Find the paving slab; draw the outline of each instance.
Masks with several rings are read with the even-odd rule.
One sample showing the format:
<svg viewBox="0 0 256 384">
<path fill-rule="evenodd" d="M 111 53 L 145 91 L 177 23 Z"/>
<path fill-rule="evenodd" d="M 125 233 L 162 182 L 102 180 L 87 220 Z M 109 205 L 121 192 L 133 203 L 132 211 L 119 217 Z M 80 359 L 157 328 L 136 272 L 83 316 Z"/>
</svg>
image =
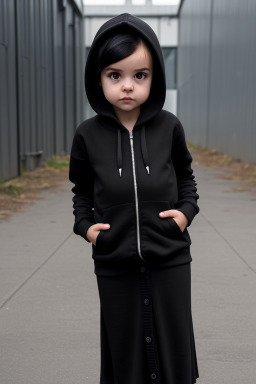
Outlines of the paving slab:
<svg viewBox="0 0 256 384">
<path fill-rule="evenodd" d="M 16 214 L 8 221 L 0 223 L 1 260 L 0 275 L 0 360 L 1 384 L 99 384 L 100 367 L 99 304 L 97 286 L 91 254 L 91 245 L 72 233 L 73 224 L 71 183 L 65 181 L 56 191 L 41 193 L 41 199 L 24 211 Z M 192 310 L 200 378 L 197 383 L 208 384 L 224 383 L 229 384 L 254 384 L 256 375 L 256 254 L 255 250 L 256 206 L 255 194 L 248 192 L 231 192 L 239 183 L 218 178 L 218 171 L 196 166 L 194 169 L 198 185 L 200 211 L 190 229 L 192 241 Z"/>
</svg>

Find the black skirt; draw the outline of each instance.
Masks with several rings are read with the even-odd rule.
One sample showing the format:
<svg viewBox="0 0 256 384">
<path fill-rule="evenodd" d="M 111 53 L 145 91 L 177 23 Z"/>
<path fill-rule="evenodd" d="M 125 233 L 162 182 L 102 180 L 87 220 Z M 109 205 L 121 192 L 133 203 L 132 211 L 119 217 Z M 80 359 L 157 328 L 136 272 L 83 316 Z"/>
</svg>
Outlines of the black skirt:
<svg viewBox="0 0 256 384">
<path fill-rule="evenodd" d="M 148 267 L 142 266 L 132 274 L 112 277 L 97 277 L 101 309 L 101 373 L 100 384 L 193 384 L 199 376 L 194 338 L 191 308 L 191 272 L 190 263 L 169 268 L 156 270 Z"/>
</svg>

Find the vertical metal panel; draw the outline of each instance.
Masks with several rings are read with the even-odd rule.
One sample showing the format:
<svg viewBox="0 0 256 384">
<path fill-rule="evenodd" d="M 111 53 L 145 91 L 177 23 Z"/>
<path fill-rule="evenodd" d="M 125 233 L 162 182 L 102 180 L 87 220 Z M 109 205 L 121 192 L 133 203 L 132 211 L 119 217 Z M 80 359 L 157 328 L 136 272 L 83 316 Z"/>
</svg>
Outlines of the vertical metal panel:
<svg viewBox="0 0 256 384">
<path fill-rule="evenodd" d="M 53 57 L 54 75 L 54 105 L 55 113 L 54 117 L 55 127 L 55 154 L 61 155 L 65 153 L 65 90 L 64 92 L 65 86 L 65 45 L 64 41 L 65 21 L 65 12 L 59 11 L 57 7 L 57 2 L 53 1 L 53 6 L 53 49 L 54 53 Z"/>
<path fill-rule="evenodd" d="M 85 119 L 85 99 L 84 78 L 85 56 L 85 46 L 84 27 L 84 23 L 79 16 L 75 13 L 75 66 L 76 96 L 75 105 L 76 111 L 75 115 L 76 121 L 74 129 Z M 83 49 L 80 48 L 83 47 Z"/>
<path fill-rule="evenodd" d="M 209 146 L 216 148 L 228 153 L 234 157 L 256 162 L 256 111 L 255 107 L 256 103 L 256 52 L 255 47 L 256 25 L 256 3 L 252 1 L 248 0 L 241 2 L 241 0 L 234 0 L 226 5 L 223 1 L 215 0 L 213 10 L 212 58 L 211 74 L 209 130 Z"/>
<path fill-rule="evenodd" d="M 19 40 L 18 44 L 19 48 L 19 92 L 20 108 L 19 112 L 20 118 L 21 146 L 21 157 L 24 162 L 26 169 L 32 169 L 36 166 L 45 158 L 53 153 L 53 120 L 52 99 L 52 66 L 51 62 L 52 56 L 51 37 L 51 25 L 50 2 L 47 0 L 40 0 L 36 3 L 32 0 L 19 0 L 18 6 Z"/>
<path fill-rule="evenodd" d="M 53 80 L 54 76 L 53 65 L 53 46 L 52 41 L 53 31 L 52 20 L 53 22 L 52 13 L 52 5 L 51 7 L 52 0 L 46 0 L 42 3 L 44 4 L 43 11 L 43 17 L 41 17 L 43 29 L 43 34 L 45 37 L 44 41 L 44 45 L 45 49 L 43 50 L 44 54 L 45 80 L 45 104 L 46 106 L 45 111 L 46 119 L 44 128 L 45 133 L 44 158 L 47 158 L 55 153 L 54 149 L 54 120 L 53 97 L 54 82 Z"/>
<path fill-rule="evenodd" d="M 70 150 L 73 137 L 73 129 L 75 121 L 75 60 L 75 56 L 74 41 L 75 43 L 74 34 L 74 11 L 71 7 L 67 7 L 65 13 L 66 11 L 66 35 L 65 33 L 66 39 L 65 41 L 66 45 L 66 53 L 65 57 L 66 61 L 66 93 L 65 91 L 66 99 L 65 109 L 66 117 L 66 145 L 65 149 L 68 153 Z"/>
<path fill-rule="evenodd" d="M 226 2 L 219 0 L 185 0 L 181 9 L 178 66 L 179 74 L 178 78 L 179 92 L 179 116 L 188 132 L 188 139 L 195 144 L 199 144 L 207 148 L 214 148 L 237 158 L 248 161 L 256 162 L 256 112 L 255 108 L 256 96 L 256 52 L 255 47 L 256 25 L 256 3 L 250 0 Z"/>
<path fill-rule="evenodd" d="M 178 65 L 178 114 L 185 128 L 188 140 L 194 143 L 205 147 L 207 144 L 207 133 L 208 89 L 210 37 L 211 9 L 211 0 L 185 0 L 183 4 L 179 25 Z"/>
<path fill-rule="evenodd" d="M 18 145 L 17 122 L 16 89 L 15 43 L 15 4 L 14 0 L 0 0 L 0 178 L 10 178 L 15 176 L 19 173 L 18 164 Z"/>
<path fill-rule="evenodd" d="M 33 169 L 44 159 L 54 154 L 63 154 L 69 152 L 75 129 L 85 116 L 85 101 L 83 80 L 84 56 L 84 19 L 81 13 L 82 1 L 65 1 L 65 7 L 60 7 L 59 0 L 0 0 L 0 95 L 0 178 L 10 178 L 19 174 L 18 160 L 21 156 L 25 169 Z M 19 140 L 20 151 L 17 149 Z"/>
</svg>

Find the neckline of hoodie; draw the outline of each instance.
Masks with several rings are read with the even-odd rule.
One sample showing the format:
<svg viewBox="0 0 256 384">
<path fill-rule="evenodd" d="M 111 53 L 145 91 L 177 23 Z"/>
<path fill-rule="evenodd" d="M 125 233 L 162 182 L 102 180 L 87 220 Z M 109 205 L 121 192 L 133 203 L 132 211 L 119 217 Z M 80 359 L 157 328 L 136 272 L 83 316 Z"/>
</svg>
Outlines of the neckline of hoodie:
<svg viewBox="0 0 256 384">
<path fill-rule="evenodd" d="M 142 122 L 138 122 L 138 119 L 134 126 L 132 130 L 130 131 L 117 119 L 110 118 L 106 119 L 106 116 L 100 115 L 99 114 L 95 115 L 96 120 L 99 126 L 102 127 L 110 129 L 114 131 L 115 131 L 118 129 L 122 132 L 130 132 L 132 131 L 141 129 L 143 125 L 146 127 L 150 124 L 153 119 L 155 119 L 159 112 L 158 112 L 156 116 L 155 116 L 150 119 L 150 121 Z"/>
</svg>

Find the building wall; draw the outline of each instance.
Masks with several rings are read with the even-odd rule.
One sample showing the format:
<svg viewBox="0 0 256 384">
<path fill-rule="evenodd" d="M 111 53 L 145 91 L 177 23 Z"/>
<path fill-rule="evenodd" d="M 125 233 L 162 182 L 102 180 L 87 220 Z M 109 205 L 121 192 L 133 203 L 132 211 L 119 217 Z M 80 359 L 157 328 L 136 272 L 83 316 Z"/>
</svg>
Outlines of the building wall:
<svg viewBox="0 0 256 384">
<path fill-rule="evenodd" d="M 255 107 L 256 97 L 256 52 L 255 47 L 256 25 L 256 3 L 250 0 L 226 2 L 219 0 L 184 0 L 181 10 L 179 24 L 178 75 L 178 115 L 183 123 L 187 133 L 188 140 L 209 149 L 216 149 L 237 158 L 247 161 L 256 162 L 256 111 Z"/>
<path fill-rule="evenodd" d="M 76 126 L 85 118 L 85 103 L 83 79 L 84 58 L 84 19 L 78 1 L 58 0 L 18 0 L 0 0 L 0 84 L 0 139 L 0 178 L 9 178 L 17 176 L 20 172 L 21 167 L 29 170 L 35 168 L 45 159 L 53 154 L 62 155 L 70 151 L 73 136 Z"/>
<path fill-rule="evenodd" d="M 18 122 L 16 93 L 17 95 L 16 78 L 15 27 L 15 4 L 14 0 L 9 0 L 7 5 L 7 1 L 0 0 L 0 178 L 18 175 L 18 139 L 17 124 Z"/>
<path fill-rule="evenodd" d="M 139 17 L 143 20 L 150 25 L 158 37 L 160 42 L 161 46 L 177 46 L 178 38 L 178 22 L 177 18 L 171 17 L 165 16 L 167 17 L 163 17 Z M 86 46 L 90 46 L 97 31 L 104 23 L 110 19 L 110 17 L 97 17 L 95 16 L 91 17 L 87 17 L 85 13 L 86 20 L 86 24 L 85 37 Z"/>
</svg>

